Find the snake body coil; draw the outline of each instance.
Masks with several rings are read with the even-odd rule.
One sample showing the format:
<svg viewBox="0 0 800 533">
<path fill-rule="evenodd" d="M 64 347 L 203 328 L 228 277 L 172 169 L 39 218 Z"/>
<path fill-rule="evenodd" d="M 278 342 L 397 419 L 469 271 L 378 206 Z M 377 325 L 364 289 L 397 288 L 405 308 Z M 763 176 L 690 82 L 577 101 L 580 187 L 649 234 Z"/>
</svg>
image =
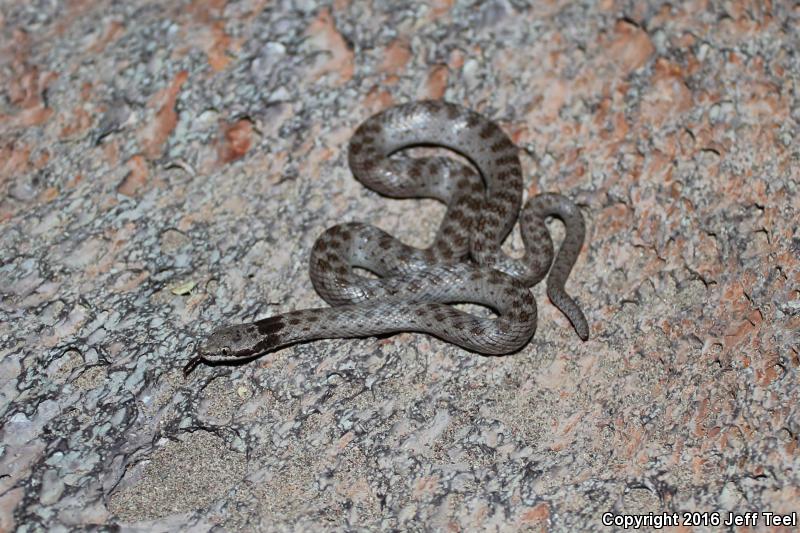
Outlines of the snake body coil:
<svg viewBox="0 0 800 533">
<path fill-rule="evenodd" d="M 345 223 L 330 228 L 317 239 L 311 252 L 310 275 L 316 290 L 331 307 L 294 311 L 246 324 L 224 327 L 212 333 L 184 369 L 187 373 L 202 361 L 226 361 L 247 358 L 291 344 L 323 338 L 348 338 L 407 331 L 426 332 L 475 352 L 500 355 L 514 352 L 526 344 L 536 331 L 536 303 L 528 288 L 542 280 L 548 272 L 547 293 L 552 302 L 569 318 L 581 339 L 588 339 L 589 325 L 577 304 L 563 288 L 582 246 L 585 230 L 581 213 L 571 201 L 559 194 L 545 193 L 530 199 L 520 212 L 522 197 L 522 171 L 516 147 L 498 126 L 476 112 L 443 101 L 421 101 L 392 107 L 367 119 L 356 131 L 349 144 L 348 160 L 355 177 L 366 186 L 386 196 L 401 198 L 435 197 L 448 207 L 433 244 L 427 250 L 410 247 L 375 227 L 360 223 Z M 423 145 L 442 146 L 468 157 L 474 167 L 447 157 L 388 157 L 405 148 Z M 508 257 L 500 248 L 518 217 L 526 253 L 520 258 Z M 566 236 L 554 261 L 554 247 L 544 222 L 549 215 L 561 219 L 566 227 Z M 495 318 L 481 318 L 455 308 L 452 303 L 473 303 L 493 308 L 499 315 Z M 356 266 L 377 274 L 377 280 L 357 274 Z"/>
</svg>

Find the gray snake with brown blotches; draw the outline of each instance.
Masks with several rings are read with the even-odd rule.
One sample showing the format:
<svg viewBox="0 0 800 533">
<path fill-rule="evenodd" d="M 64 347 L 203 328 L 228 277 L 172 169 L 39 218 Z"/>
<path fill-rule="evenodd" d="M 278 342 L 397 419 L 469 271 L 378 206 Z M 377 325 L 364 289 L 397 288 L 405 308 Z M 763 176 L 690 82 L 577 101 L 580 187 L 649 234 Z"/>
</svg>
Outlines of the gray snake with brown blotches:
<svg viewBox="0 0 800 533">
<path fill-rule="evenodd" d="M 547 293 L 552 302 L 569 318 L 581 339 L 587 340 L 590 328 L 578 305 L 563 288 L 582 246 L 585 230 L 581 212 L 570 200 L 558 194 L 546 193 L 531 198 L 520 212 L 522 197 L 522 170 L 515 145 L 497 125 L 477 113 L 457 105 L 440 101 L 420 101 L 392 107 L 367 119 L 356 131 L 349 144 L 348 163 L 356 178 L 366 186 L 386 196 L 399 198 L 424 197 L 439 199 L 448 207 L 433 244 L 425 250 L 408 246 L 372 225 L 348 222 L 330 228 L 317 239 L 311 252 L 310 273 L 315 289 L 332 307 L 294 311 L 245 324 L 224 327 L 212 333 L 184 369 L 187 374 L 202 361 L 213 362 L 240 360 L 295 343 L 318 339 L 359 337 L 406 331 L 425 332 L 478 353 L 499 355 L 514 352 L 526 344 L 536 331 L 537 307 L 529 288 L 542 280 L 549 270 Z M 428 145 L 448 148 L 467 157 L 475 167 L 447 157 L 389 157 L 404 148 Z M 509 257 L 500 248 L 519 216 L 525 252 L 522 258 Z M 567 231 L 555 261 L 553 244 L 544 222 L 549 215 L 563 220 Z M 471 303 L 490 307 L 498 313 L 496 318 L 482 318 L 457 309 L 453 303 Z M 364 268 L 379 276 L 373 279 L 358 274 L 355 268 Z"/>
</svg>

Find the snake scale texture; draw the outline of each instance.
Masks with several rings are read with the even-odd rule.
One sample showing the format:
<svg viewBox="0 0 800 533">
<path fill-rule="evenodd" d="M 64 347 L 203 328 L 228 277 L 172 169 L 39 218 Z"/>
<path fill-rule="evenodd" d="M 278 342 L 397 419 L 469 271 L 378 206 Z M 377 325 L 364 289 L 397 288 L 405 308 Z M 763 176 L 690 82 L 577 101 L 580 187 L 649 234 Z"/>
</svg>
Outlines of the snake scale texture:
<svg viewBox="0 0 800 533">
<path fill-rule="evenodd" d="M 582 247 L 585 232 L 583 217 L 575 204 L 560 194 L 546 193 L 531 198 L 520 211 L 523 190 L 522 171 L 517 148 L 498 125 L 470 109 L 442 101 L 419 101 L 392 107 L 367 119 L 355 132 L 349 144 L 348 161 L 354 176 L 366 186 L 383 195 L 398 198 L 435 198 L 448 206 L 432 246 L 426 249 L 412 248 L 374 226 L 356 222 L 339 224 L 325 231 L 316 241 L 311 252 L 310 273 L 315 289 L 330 307 L 294 311 L 249 323 L 219 328 L 209 336 L 183 370 L 188 373 L 201 362 L 239 361 L 295 343 L 318 339 L 359 337 L 409 331 L 428 333 L 477 353 L 501 355 L 523 348 L 536 331 L 537 307 L 529 288 L 547 276 L 547 293 L 551 301 L 569 318 L 581 339 L 587 340 L 590 328 L 578 304 L 565 292 L 564 285 Z M 448 148 L 466 157 L 473 165 L 443 156 L 412 158 L 397 152 L 413 146 L 434 146 Z M 525 250 L 523 257 L 509 257 L 500 248 L 518 218 Z M 557 216 L 566 226 L 565 238 L 554 261 L 554 245 L 544 222 L 547 216 Z M 456 308 L 453 303 L 470 303 L 492 308 L 498 315 L 487 319 Z M 357 267 L 373 272 L 376 278 L 359 275 Z"/>
</svg>

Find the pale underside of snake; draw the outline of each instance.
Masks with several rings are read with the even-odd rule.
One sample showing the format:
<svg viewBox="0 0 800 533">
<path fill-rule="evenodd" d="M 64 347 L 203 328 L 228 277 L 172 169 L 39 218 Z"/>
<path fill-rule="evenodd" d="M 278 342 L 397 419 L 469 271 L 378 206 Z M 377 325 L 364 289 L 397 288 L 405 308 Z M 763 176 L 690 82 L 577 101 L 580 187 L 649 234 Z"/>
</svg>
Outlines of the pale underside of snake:
<svg viewBox="0 0 800 533">
<path fill-rule="evenodd" d="M 291 344 L 319 339 L 360 337 L 410 331 L 430 334 L 477 353 L 497 355 L 512 353 L 524 346 L 536 331 L 537 307 L 529 288 L 547 276 L 547 293 L 551 301 L 569 318 L 580 338 L 586 341 L 590 328 L 578 304 L 565 292 L 564 285 L 580 251 L 585 233 L 583 218 L 575 204 L 560 194 L 546 193 L 531 198 L 521 210 L 523 184 L 518 149 L 499 126 L 474 111 L 444 101 L 419 101 L 392 107 L 367 119 L 355 132 L 349 144 L 348 161 L 354 176 L 366 186 L 383 195 L 396 198 L 435 198 L 448 206 L 433 243 L 427 250 L 408 246 L 374 226 L 353 222 L 332 226 L 315 241 L 310 258 L 310 274 L 314 287 L 330 307 L 293 311 L 249 323 L 219 328 L 209 336 L 183 370 L 188 373 L 200 363 L 244 360 Z M 412 158 L 396 153 L 413 146 L 445 147 L 466 157 L 473 165 L 443 156 Z M 518 218 L 525 251 L 522 257 L 509 257 L 500 247 Z M 554 245 L 544 222 L 549 215 L 559 218 L 565 225 L 565 237 L 554 260 Z M 496 312 L 496 317 L 479 317 L 453 306 L 459 302 L 485 306 Z M 358 267 L 373 272 L 376 278 L 358 274 Z"/>
</svg>

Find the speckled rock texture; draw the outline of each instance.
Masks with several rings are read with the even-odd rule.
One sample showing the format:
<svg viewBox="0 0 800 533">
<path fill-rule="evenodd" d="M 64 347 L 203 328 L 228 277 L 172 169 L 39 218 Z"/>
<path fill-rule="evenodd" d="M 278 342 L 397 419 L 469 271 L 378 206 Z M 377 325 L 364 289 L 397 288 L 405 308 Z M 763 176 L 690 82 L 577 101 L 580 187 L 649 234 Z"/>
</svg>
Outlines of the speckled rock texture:
<svg viewBox="0 0 800 533">
<path fill-rule="evenodd" d="M 705 2 L 564 1 L 402 2 L 219 0 L 184 2 L 125 1 L 4 2 L 0 6 L 0 530 L 63 531 L 105 525 L 132 530 L 427 530 L 568 531 L 601 529 L 601 513 L 800 511 L 800 197 L 800 7 L 789 0 Z M 471 107 L 499 122 L 521 149 L 528 195 L 556 190 L 579 202 L 587 222 L 587 241 L 568 285 L 592 323 L 590 341 L 583 343 L 537 285 L 540 319 L 536 337 L 519 353 L 504 357 L 481 357 L 420 334 L 318 342 L 287 348 L 240 366 L 201 366 L 185 380 L 181 372 L 197 341 L 216 327 L 321 304 L 307 276 L 307 256 L 316 237 L 332 224 L 355 220 L 372 223 L 416 246 L 430 242 L 445 208 L 432 201 L 390 200 L 366 190 L 352 178 L 346 163 L 346 143 L 359 122 L 389 105 L 419 98 L 443 98 Z M 517 232 L 506 247 L 520 249 Z"/>
</svg>

